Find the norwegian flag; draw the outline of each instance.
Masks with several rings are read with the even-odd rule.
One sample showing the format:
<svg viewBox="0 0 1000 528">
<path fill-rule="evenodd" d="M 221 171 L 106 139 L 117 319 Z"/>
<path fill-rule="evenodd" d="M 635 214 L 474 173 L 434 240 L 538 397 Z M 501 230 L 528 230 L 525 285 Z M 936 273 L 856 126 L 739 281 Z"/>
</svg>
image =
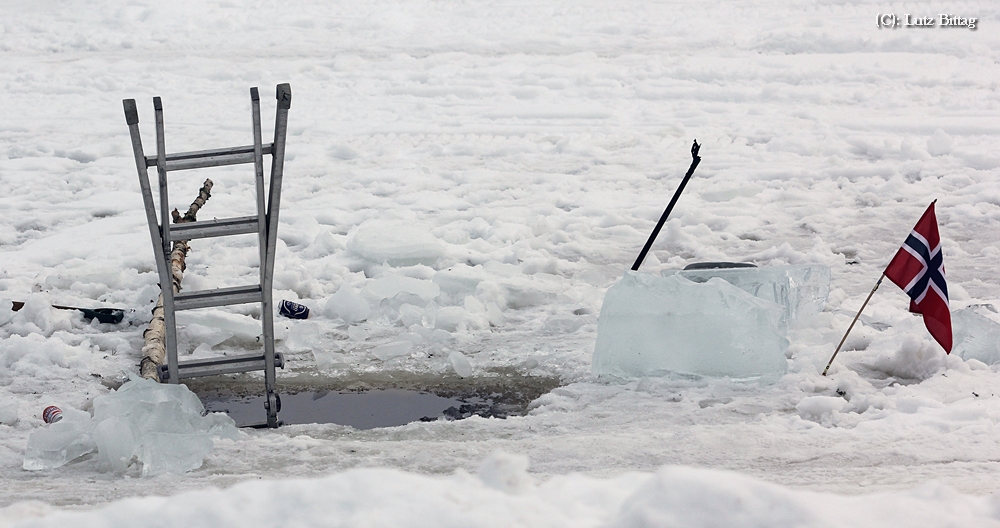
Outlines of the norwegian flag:
<svg viewBox="0 0 1000 528">
<path fill-rule="evenodd" d="M 911 299 L 910 311 L 922 314 L 926 327 L 934 339 L 950 354 L 952 347 L 952 330 L 947 289 L 937 221 L 933 201 L 923 214 L 884 272 L 885 276 L 905 291 Z"/>
</svg>

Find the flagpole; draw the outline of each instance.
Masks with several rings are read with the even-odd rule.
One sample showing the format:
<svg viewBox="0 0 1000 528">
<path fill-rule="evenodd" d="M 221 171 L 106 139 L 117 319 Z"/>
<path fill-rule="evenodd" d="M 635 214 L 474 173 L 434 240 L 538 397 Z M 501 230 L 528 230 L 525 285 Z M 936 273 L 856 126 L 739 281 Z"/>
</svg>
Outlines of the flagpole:
<svg viewBox="0 0 1000 528">
<path fill-rule="evenodd" d="M 885 277 L 884 271 L 862 305 L 843 337 L 822 373 L 823 376 L 826 376 L 829 369 L 840 350 L 853 327 L 859 318 L 862 312 L 878 288 Z"/>
</svg>

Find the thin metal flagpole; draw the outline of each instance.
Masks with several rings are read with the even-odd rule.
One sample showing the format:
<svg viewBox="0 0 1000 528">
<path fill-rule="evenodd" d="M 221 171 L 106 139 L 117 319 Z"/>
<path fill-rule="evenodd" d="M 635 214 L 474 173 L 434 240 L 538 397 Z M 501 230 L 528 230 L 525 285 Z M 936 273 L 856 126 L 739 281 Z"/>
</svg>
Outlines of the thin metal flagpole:
<svg viewBox="0 0 1000 528">
<path fill-rule="evenodd" d="M 833 355 L 830 359 L 821 375 L 826 376 L 829 369 L 844 343 L 850 332 L 859 318 L 862 312 L 878 288 L 885 277 L 884 271 L 862 305 L 851 324 L 844 335 Z"/>
</svg>

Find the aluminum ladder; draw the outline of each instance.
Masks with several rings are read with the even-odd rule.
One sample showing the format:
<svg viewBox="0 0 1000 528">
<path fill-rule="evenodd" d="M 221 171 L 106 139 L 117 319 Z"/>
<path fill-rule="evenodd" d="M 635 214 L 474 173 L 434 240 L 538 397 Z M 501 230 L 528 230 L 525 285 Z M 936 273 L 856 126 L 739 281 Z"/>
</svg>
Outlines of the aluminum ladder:
<svg viewBox="0 0 1000 528">
<path fill-rule="evenodd" d="M 177 384 L 186 378 L 264 370 L 267 421 L 257 426 L 277 427 L 280 398 L 276 391 L 275 368 L 284 366 L 283 355 L 274 351 L 274 340 L 272 288 L 288 112 L 291 104 L 291 87 L 287 83 L 276 86 L 277 102 L 273 143 L 262 144 L 259 92 L 256 87 L 250 88 L 254 144 L 245 146 L 168 154 L 165 149 L 163 112 L 160 97 L 154 97 L 157 148 L 155 156 L 144 156 L 140 136 L 135 99 L 123 99 L 124 112 L 130 133 L 148 225 L 153 247 L 163 299 L 167 364 L 158 366 L 159 381 Z M 173 171 L 254 163 L 256 190 L 256 215 L 250 216 L 171 224 L 166 174 Z M 178 293 L 173 292 L 170 254 L 172 241 L 246 234 L 258 234 L 260 265 L 259 283 L 249 285 Z M 259 302 L 261 306 L 263 353 L 184 361 L 178 361 L 175 311 Z M 148 167 L 156 167 L 158 176 L 160 217 L 158 221 L 148 173 Z M 272 160 L 267 201 L 265 197 L 263 155 L 270 155 Z"/>
</svg>

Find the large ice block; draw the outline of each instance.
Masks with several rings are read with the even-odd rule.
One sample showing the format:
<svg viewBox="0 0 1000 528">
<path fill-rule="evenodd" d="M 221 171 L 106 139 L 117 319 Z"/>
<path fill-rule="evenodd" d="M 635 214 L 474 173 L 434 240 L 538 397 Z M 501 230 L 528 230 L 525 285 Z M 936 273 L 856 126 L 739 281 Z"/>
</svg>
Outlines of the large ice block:
<svg viewBox="0 0 1000 528">
<path fill-rule="evenodd" d="M 787 324 L 793 325 L 805 318 L 820 312 L 826 304 L 830 290 L 830 267 L 823 265 L 783 265 L 759 267 L 682 270 L 664 270 L 660 275 L 667 276 L 678 275 L 699 283 L 706 282 L 709 278 L 717 277 L 757 297 L 777 304 L 782 307 L 783 317 Z"/>
<path fill-rule="evenodd" d="M 785 336 L 784 308 L 769 300 L 755 296 L 717 277 L 707 278 L 703 283 L 690 280 L 683 274 L 672 274 L 665 277 L 630 271 L 606 293 L 599 319 L 597 341 L 593 358 L 594 374 L 629 377 L 659 375 L 669 372 L 711 376 L 752 377 L 780 375 L 786 370 L 785 350 L 789 344 Z"/>
</svg>

